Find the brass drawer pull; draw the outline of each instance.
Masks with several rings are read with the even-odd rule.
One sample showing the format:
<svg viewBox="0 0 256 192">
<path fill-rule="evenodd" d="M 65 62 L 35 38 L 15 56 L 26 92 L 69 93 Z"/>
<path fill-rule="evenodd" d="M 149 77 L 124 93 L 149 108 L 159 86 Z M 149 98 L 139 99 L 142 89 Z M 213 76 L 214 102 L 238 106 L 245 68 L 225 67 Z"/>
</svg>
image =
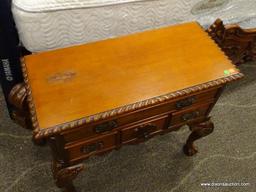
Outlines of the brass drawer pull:
<svg viewBox="0 0 256 192">
<path fill-rule="evenodd" d="M 104 147 L 104 143 L 102 141 L 95 143 L 91 144 L 81 147 L 81 152 L 84 153 L 91 153 L 99 150 L 103 148 Z"/>
<path fill-rule="evenodd" d="M 179 109 L 190 106 L 194 103 L 195 103 L 196 99 L 196 97 L 194 96 L 192 97 L 191 97 L 181 100 L 177 102 L 176 103 L 176 108 Z"/>
<path fill-rule="evenodd" d="M 200 112 L 198 111 L 194 111 L 194 112 L 184 114 L 184 116 L 183 114 L 181 118 L 183 121 L 187 121 L 192 120 L 196 118 L 200 115 Z"/>
<path fill-rule="evenodd" d="M 102 124 L 95 126 L 95 131 L 96 133 L 100 133 L 110 131 L 115 128 L 117 127 L 117 122 L 115 121 L 110 121 L 106 122 Z"/>
<path fill-rule="evenodd" d="M 141 125 L 140 127 L 135 129 L 136 135 L 137 133 L 137 138 L 142 139 L 148 139 L 150 137 L 150 133 L 157 128 L 157 126 L 153 124 L 149 123 L 150 124 Z"/>
</svg>

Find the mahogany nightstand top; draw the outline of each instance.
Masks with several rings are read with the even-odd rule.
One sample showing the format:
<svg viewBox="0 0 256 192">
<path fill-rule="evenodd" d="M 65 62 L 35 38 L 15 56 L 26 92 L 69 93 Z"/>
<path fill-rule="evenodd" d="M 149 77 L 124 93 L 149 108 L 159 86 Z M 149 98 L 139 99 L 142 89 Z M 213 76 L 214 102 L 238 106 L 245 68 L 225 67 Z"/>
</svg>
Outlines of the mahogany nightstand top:
<svg viewBox="0 0 256 192">
<path fill-rule="evenodd" d="M 216 83 L 241 77 L 242 76 L 198 23 L 193 22 L 191 23 L 183 24 L 135 34 L 123 37 L 67 48 L 30 55 L 24 58 L 24 74 L 29 91 L 29 98 L 31 108 L 37 114 L 33 114 L 37 119 L 37 127 L 43 129 L 83 118 L 90 117 L 84 121 L 90 121 L 90 118 L 98 118 L 97 116 L 91 117 L 89 116 L 108 111 L 124 106 L 144 101 L 141 105 L 152 101 L 152 98 L 165 100 L 165 95 L 200 85 L 204 88 L 204 84 L 210 85 Z"/>
</svg>

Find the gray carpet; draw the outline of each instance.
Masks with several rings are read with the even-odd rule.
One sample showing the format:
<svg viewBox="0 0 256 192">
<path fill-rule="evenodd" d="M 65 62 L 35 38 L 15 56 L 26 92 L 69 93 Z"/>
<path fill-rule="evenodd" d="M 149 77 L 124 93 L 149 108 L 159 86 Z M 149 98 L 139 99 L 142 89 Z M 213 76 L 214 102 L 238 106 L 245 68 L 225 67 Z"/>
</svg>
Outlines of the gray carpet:
<svg viewBox="0 0 256 192">
<path fill-rule="evenodd" d="M 104 156 L 98 157 L 94 157 L 85 161 L 86 169 L 78 177 L 75 181 L 76 186 L 83 192 L 204 192 L 213 191 L 228 192 L 232 191 L 239 192 L 256 192 L 256 146 L 255 142 L 256 134 L 256 63 L 249 63 L 241 66 L 241 70 L 247 75 L 244 79 L 229 85 L 212 112 L 213 119 L 216 127 L 214 133 L 209 136 L 198 141 L 197 145 L 199 149 L 199 153 L 193 157 L 186 157 L 182 152 L 182 147 L 189 133 L 186 126 L 178 132 L 174 132 L 163 136 L 159 136 L 143 144 L 135 146 L 127 146 L 118 151 L 114 151 Z M 39 147 L 32 144 L 30 131 L 21 128 L 13 123 L 8 117 L 6 108 L 2 94 L 0 92 L 0 103 L 1 107 L 0 120 L 0 192 L 56 192 L 61 191 L 54 185 L 50 170 L 51 153 L 47 147 Z M 250 185 L 245 187 L 209 187 L 201 186 L 201 183 L 213 183 L 211 182 L 221 183 L 225 182 L 230 183 L 250 183 Z"/>
</svg>

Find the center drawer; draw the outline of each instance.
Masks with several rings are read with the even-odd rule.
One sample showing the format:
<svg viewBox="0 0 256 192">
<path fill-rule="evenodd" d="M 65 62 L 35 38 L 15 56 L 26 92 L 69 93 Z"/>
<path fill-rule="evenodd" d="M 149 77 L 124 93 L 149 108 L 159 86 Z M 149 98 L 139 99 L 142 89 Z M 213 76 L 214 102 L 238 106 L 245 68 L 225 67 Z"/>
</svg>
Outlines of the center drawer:
<svg viewBox="0 0 256 192">
<path fill-rule="evenodd" d="M 121 130 L 121 140 L 122 144 L 135 143 L 147 140 L 155 135 L 160 133 L 167 126 L 168 122 L 169 118 L 168 120 L 169 115 L 164 115 L 166 116 L 156 117 L 158 118 L 149 119 L 140 123 L 137 123 Z"/>
</svg>

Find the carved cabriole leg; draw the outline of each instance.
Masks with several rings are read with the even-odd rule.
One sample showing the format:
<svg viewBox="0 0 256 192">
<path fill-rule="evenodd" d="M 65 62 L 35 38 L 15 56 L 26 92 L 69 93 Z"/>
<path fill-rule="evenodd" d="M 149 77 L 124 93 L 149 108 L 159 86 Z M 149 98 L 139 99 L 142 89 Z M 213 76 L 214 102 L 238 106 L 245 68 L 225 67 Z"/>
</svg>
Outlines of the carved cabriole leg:
<svg viewBox="0 0 256 192">
<path fill-rule="evenodd" d="M 233 62 L 234 64 L 239 65 L 246 62 L 251 61 L 255 61 L 256 59 L 256 28 L 254 29 L 243 29 L 237 25 L 224 25 L 222 21 L 218 18 L 207 30 L 208 33 L 222 49 L 226 54 Z"/>
<path fill-rule="evenodd" d="M 210 118 L 208 118 L 203 122 L 192 124 L 189 125 L 190 129 L 192 132 L 189 136 L 186 142 L 186 143 L 183 148 L 184 153 L 189 156 L 192 156 L 198 152 L 194 145 L 194 141 L 195 141 L 212 133 L 214 129 L 214 125 L 211 121 Z"/>
<path fill-rule="evenodd" d="M 11 115 L 13 120 L 18 124 L 24 128 L 29 129 L 33 129 L 32 123 L 31 121 L 29 109 L 27 101 L 27 94 L 26 90 L 25 85 L 24 83 L 19 83 L 13 87 L 9 94 L 8 100 L 9 102 L 14 108 Z M 33 138 L 33 142 L 37 145 L 44 146 L 46 143 L 46 139 L 36 140 Z"/>
<path fill-rule="evenodd" d="M 26 89 L 24 83 L 19 83 L 13 87 L 9 94 L 8 100 L 10 104 L 14 107 L 14 109 L 11 115 L 13 120 L 18 124 L 27 129 L 32 129 L 32 124 L 30 120 L 29 111 L 27 101 L 27 96 Z"/>
<path fill-rule="evenodd" d="M 47 140 L 45 139 L 35 140 L 33 137 L 32 139 L 33 143 L 38 146 L 45 146 L 47 144 Z"/>
<path fill-rule="evenodd" d="M 63 188 L 64 192 L 76 192 L 76 190 L 73 184 L 73 181 L 77 176 L 84 168 L 85 167 L 81 164 L 76 165 L 67 167 L 64 167 L 63 164 L 54 160 L 53 161 L 52 170 L 54 179 L 56 184 L 59 188 Z"/>
<path fill-rule="evenodd" d="M 52 150 L 53 158 L 52 169 L 53 177 L 57 186 L 57 187 L 62 188 L 64 192 L 76 192 L 76 190 L 73 184 L 73 181 L 77 176 L 84 168 L 84 166 L 83 164 L 79 164 L 70 166 L 68 164 L 64 159 L 65 159 L 58 146 L 59 145 L 54 137 L 51 137 L 49 141 L 50 146 Z"/>
</svg>

